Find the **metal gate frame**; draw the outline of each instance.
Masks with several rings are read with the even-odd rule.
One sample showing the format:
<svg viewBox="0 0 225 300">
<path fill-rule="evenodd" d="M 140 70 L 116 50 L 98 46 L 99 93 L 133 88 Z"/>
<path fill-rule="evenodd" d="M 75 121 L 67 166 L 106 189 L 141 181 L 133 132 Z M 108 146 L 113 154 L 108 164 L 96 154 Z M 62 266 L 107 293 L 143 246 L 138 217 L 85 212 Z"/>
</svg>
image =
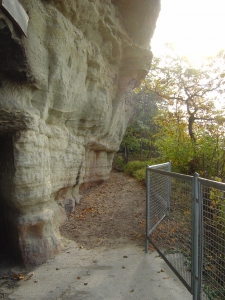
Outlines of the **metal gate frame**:
<svg viewBox="0 0 225 300">
<path fill-rule="evenodd" d="M 204 202 L 203 187 L 209 188 L 210 194 L 215 188 L 220 195 L 223 207 L 220 213 L 223 213 L 223 221 L 225 225 L 224 210 L 225 212 L 225 184 L 220 182 L 209 180 L 202 178 L 196 173 L 192 176 L 185 175 L 171 172 L 171 165 L 169 162 L 163 164 L 151 166 L 146 165 L 146 237 L 145 252 L 148 253 L 149 249 L 149 241 L 165 261 L 193 296 L 193 300 L 213 299 L 215 298 L 208 298 L 204 291 L 202 282 L 205 283 L 208 278 L 204 278 L 206 270 L 202 270 L 205 268 L 203 260 L 205 248 L 208 246 L 203 244 L 205 243 L 204 237 L 209 238 L 203 228 L 209 226 L 204 219 L 203 215 L 207 212 L 204 208 Z M 189 214 L 190 219 L 191 237 L 190 241 L 191 245 L 191 253 L 190 257 L 191 261 L 190 284 L 188 284 L 179 272 L 160 250 L 152 240 L 150 236 L 157 227 L 164 219 L 166 217 L 170 207 L 171 185 L 171 177 L 174 181 L 179 180 L 183 183 L 184 182 L 189 183 L 189 190 L 191 214 Z M 165 212 L 156 219 L 154 213 L 152 214 L 153 220 L 150 227 L 150 216 L 151 202 L 163 198 L 159 196 L 153 197 L 150 196 L 161 192 L 162 186 L 165 184 L 163 197 L 165 195 L 165 191 L 167 190 L 166 199 L 167 207 L 164 206 Z M 155 192 L 151 192 L 154 188 L 151 179 L 151 174 L 155 174 L 156 185 L 155 186 Z M 221 241 L 224 252 L 224 258 L 225 256 L 225 231 Z M 159 178 L 158 175 L 161 175 L 161 190 L 157 186 Z M 221 286 L 225 294 L 225 284 Z M 210 202 L 210 195 L 208 195 L 208 199 Z M 225 262 L 223 268 L 225 269 Z M 217 299 L 224 299 L 223 297 Z"/>
<path fill-rule="evenodd" d="M 198 260 L 199 236 L 198 232 L 199 224 L 199 212 L 198 189 L 198 174 L 195 174 L 195 177 L 171 172 L 171 166 L 170 162 L 168 162 L 163 164 L 151 166 L 147 165 L 146 170 L 146 239 L 145 252 L 148 253 L 149 245 L 149 241 L 164 260 L 177 276 L 193 296 L 193 300 L 198 300 L 199 290 L 200 290 L 199 283 L 199 267 Z M 155 174 L 159 174 L 168 176 L 167 183 L 168 196 L 167 203 L 168 203 L 167 208 L 171 207 L 170 206 L 170 189 L 171 187 L 170 178 L 175 178 L 181 180 L 185 180 L 189 182 L 192 186 L 192 197 L 191 201 L 192 205 L 192 232 L 191 236 L 192 244 L 191 267 L 191 284 L 189 285 L 174 266 L 170 262 L 157 246 L 151 239 L 150 235 L 163 220 L 166 215 L 166 211 L 157 223 L 150 229 L 150 204 L 151 200 L 150 193 L 151 185 L 150 174 L 151 172 Z"/>
<path fill-rule="evenodd" d="M 171 172 L 171 163 L 169 162 L 165 163 L 151 166 L 147 165 L 146 168 L 146 239 L 145 250 L 146 254 L 148 252 L 149 244 L 149 237 L 151 233 L 161 222 L 164 219 L 165 215 L 165 213 L 161 218 L 158 222 L 157 222 L 153 228 L 150 228 L 150 175 L 149 170 L 155 169 L 160 170 L 166 169 L 164 170 L 170 172 Z M 170 198 L 170 184 L 168 181 L 168 204 L 169 206 Z"/>
<path fill-rule="evenodd" d="M 203 178 L 198 178 L 199 202 L 199 217 L 200 219 L 199 226 L 199 278 L 200 286 L 197 299 L 205 300 L 212 299 L 225 299 L 225 229 L 225 183 L 210 180 Z M 220 202 L 220 208 L 217 207 L 214 212 L 210 211 L 212 207 L 206 205 L 205 200 L 213 201 L 212 197 L 217 198 Z M 206 285 L 213 287 L 213 291 L 216 295 L 213 296 L 208 293 L 205 288 Z M 212 258 L 215 269 L 207 270 L 207 265 L 211 263 Z M 208 197 L 205 194 L 204 188 L 209 192 Z M 213 254 L 209 259 L 207 252 Z M 216 235 L 215 230 L 219 230 Z M 213 227 L 211 224 L 215 223 Z M 219 228 L 221 225 L 223 229 Z M 220 280 L 219 284 L 217 280 Z"/>
</svg>

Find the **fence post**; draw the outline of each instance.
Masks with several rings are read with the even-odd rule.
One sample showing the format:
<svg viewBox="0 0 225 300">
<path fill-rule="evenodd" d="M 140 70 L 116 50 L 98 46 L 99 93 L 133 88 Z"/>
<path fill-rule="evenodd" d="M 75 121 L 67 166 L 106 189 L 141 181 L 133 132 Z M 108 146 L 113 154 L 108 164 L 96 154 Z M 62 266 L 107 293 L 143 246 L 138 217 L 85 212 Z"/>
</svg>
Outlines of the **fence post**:
<svg viewBox="0 0 225 300">
<path fill-rule="evenodd" d="M 149 167 L 150 166 L 146 165 L 146 240 L 145 249 L 145 253 L 148 253 L 149 245 L 149 240 L 150 222 L 150 178 Z"/>
<path fill-rule="evenodd" d="M 199 227 L 199 201 L 198 186 L 198 182 L 199 174 L 195 172 L 193 179 L 193 192 L 192 213 L 192 284 L 193 300 L 198 300 L 198 286 L 199 282 L 198 257 L 198 247 Z"/>
<path fill-rule="evenodd" d="M 168 195 L 167 204 L 167 208 L 170 208 L 170 194 L 171 180 L 170 176 L 168 176 Z M 168 165 L 168 172 L 171 172 L 171 163 L 169 160 Z"/>
<path fill-rule="evenodd" d="M 202 279 L 203 265 L 203 249 L 204 237 L 203 218 L 203 196 L 202 185 L 200 181 L 198 185 L 199 197 L 199 276 L 198 295 L 198 299 L 201 299 Z"/>
</svg>

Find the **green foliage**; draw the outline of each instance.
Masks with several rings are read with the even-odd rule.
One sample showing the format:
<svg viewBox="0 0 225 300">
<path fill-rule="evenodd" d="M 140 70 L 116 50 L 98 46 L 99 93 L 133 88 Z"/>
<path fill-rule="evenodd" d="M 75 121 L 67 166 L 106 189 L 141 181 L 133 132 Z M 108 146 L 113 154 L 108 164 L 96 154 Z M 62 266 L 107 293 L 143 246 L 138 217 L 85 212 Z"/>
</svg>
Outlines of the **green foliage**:
<svg viewBox="0 0 225 300">
<path fill-rule="evenodd" d="M 156 145 L 160 152 L 160 154 L 163 160 L 166 161 L 170 160 L 172 164 L 173 170 L 174 172 L 188 173 L 195 154 L 195 146 L 191 140 L 188 134 L 185 130 L 186 124 L 182 118 L 178 119 L 174 114 L 170 112 L 160 111 L 159 115 L 155 119 L 156 124 L 157 122 L 158 128 L 158 132 L 156 136 Z"/>
<path fill-rule="evenodd" d="M 213 289 L 209 286 L 205 286 L 204 289 L 205 293 L 207 296 L 209 300 L 214 300 L 221 299 L 221 297 L 222 295 L 225 299 L 225 291 L 224 289 L 220 289 L 212 290 Z"/>
<path fill-rule="evenodd" d="M 132 159 L 140 161 L 160 157 L 162 162 L 170 160 L 174 171 L 191 175 L 197 171 L 202 177 L 211 178 L 217 176 L 225 180 L 225 118 L 224 111 L 216 109 L 214 102 L 221 98 L 220 94 L 225 93 L 225 77 L 224 73 L 225 63 L 225 53 L 221 52 L 216 56 L 207 59 L 204 64 L 197 68 L 194 68 L 185 57 L 178 57 L 174 51 L 162 58 L 154 58 L 150 72 L 139 88 L 134 91 L 135 109 L 135 113 L 132 121 L 124 137 L 121 148 L 126 157 L 125 161 L 127 162 Z"/>
<path fill-rule="evenodd" d="M 198 132 L 198 142 L 197 146 L 199 161 L 199 171 L 200 175 L 205 177 L 212 178 L 216 176 L 219 177 L 224 178 L 225 172 L 225 146 L 224 131 L 223 127 L 218 124 L 212 124 L 212 125 L 202 128 L 200 132 Z"/>
<path fill-rule="evenodd" d="M 225 53 L 223 52 L 218 53 L 215 57 L 210 57 L 196 70 L 185 57 L 180 57 L 173 51 L 169 54 L 162 58 L 155 58 L 153 61 L 153 65 L 145 82 L 146 89 L 157 94 L 159 96 L 166 100 L 167 105 L 170 107 L 170 111 L 177 113 L 182 113 L 186 120 L 187 130 L 192 141 L 196 143 L 195 126 L 196 122 L 215 122 L 217 117 L 221 112 L 216 111 L 213 100 L 217 99 L 219 95 L 225 92 L 225 76 L 224 78 Z"/>
<path fill-rule="evenodd" d="M 129 175 L 134 175 L 134 171 L 135 172 L 140 169 L 143 168 L 145 168 L 148 163 L 149 165 L 149 162 L 143 161 L 130 161 L 132 162 L 128 162 L 124 167 L 124 172 Z"/>
<path fill-rule="evenodd" d="M 209 126 L 205 126 L 200 130 L 196 130 L 196 143 L 192 140 L 185 129 L 186 125 L 184 120 L 180 119 L 179 121 L 175 118 L 173 113 L 167 112 L 161 112 L 155 120 L 158 125 L 158 131 L 155 144 L 160 152 L 160 154 L 164 159 L 166 161 L 170 160 L 172 163 L 173 171 L 189 174 L 196 172 L 200 173 L 201 176 L 209 178 L 217 176 L 224 178 L 225 172 L 225 143 L 224 134 L 221 129 L 208 131 Z"/>
<path fill-rule="evenodd" d="M 224 271 L 225 265 L 225 251 L 224 253 L 225 245 L 225 192 L 221 189 L 213 188 L 209 188 L 205 187 L 205 196 L 203 199 L 203 207 L 207 207 L 207 210 L 205 210 L 203 216 L 205 224 L 204 229 L 205 240 L 204 243 L 204 256 L 203 267 L 205 276 L 213 278 L 215 283 L 218 282 L 218 287 L 216 284 L 205 287 L 205 291 L 207 295 L 210 299 L 223 299 L 221 298 L 217 298 L 217 296 L 225 295 L 225 285 L 224 287 L 225 277 Z M 214 180 L 221 182 L 221 178 L 215 177 Z"/>
<path fill-rule="evenodd" d="M 136 170 L 133 174 L 134 177 L 143 184 L 145 184 L 146 178 L 146 168 L 147 167 Z"/>
<path fill-rule="evenodd" d="M 125 173 L 134 177 L 144 184 L 145 183 L 146 175 L 146 165 L 151 165 L 159 163 L 161 163 L 161 160 L 159 159 L 150 159 L 152 160 L 144 161 L 132 161 L 127 163 L 124 167 L 124 171 Z"/>
<path fill-rule="evenodd" d="M 114 160 L 114 166 L 118 171 L 122 171 L 124 170 L 124 166 L 125 164 L 123 159 L 122 156 L 118 155 L 117 154 Z"/>
<path fill-rule="evenodd" d="M 215 188 L 211 188 L 210 191 L 210 199 L 211 204 L 209 208 L 211 209 L 213 218 L 212 219 L 212 226 L 218 229 L 219 231 L 219 235 L 222 235 L 222 237 L 225 244 L 225 213 L 224 215 L 225 207 L 225 203 L 224 192 Z M 221 178 L 215 177 L 214 179 L 219 182 L 223 181 L 222 180 Z M 225 253 L 224 256 L 225 258 Z"/>
<path fill-rule="evenodd" d="M 140 88 L 135 90 L 134 95 L 134 114 L 129 126 L 128 127 L 122 142 L 121 145 L 121 149 L 123 152 L 125 161 L 128 162 L 130 154 L 133 158 L 142 160 L 151 157 L 153 154 L 155 157 L 154 137 L 153 137 L 156 131 L 156 126 L 153 119 L 156 114 L 157 116 L 158 109 L 156 104 L 158 100 L 157 96 L 150 92 Z"/>
</svg>

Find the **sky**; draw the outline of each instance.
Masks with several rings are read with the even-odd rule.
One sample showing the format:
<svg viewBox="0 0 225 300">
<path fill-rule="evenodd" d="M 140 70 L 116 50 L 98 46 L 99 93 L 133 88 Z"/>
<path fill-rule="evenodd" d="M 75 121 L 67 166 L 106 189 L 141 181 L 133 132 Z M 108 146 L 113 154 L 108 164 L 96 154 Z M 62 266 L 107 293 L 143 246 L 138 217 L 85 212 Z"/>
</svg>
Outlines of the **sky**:
<svg viewBox="0 0 225 300">
<path fill-rule="evenodd" d="M 154 36 L 151 42 L 151 47 L 155 56 L 159 56 L 165 53 L 165 43 L 172 43 L 175 47 L 176 51 L 178 54 L 187 56 L 193 63 L 200 63 L 202 57 L 216 54 L 220 50 L 225 48 L 225 0 L 161 0 L 161 11 L 156 26 Z"/>
</svg>

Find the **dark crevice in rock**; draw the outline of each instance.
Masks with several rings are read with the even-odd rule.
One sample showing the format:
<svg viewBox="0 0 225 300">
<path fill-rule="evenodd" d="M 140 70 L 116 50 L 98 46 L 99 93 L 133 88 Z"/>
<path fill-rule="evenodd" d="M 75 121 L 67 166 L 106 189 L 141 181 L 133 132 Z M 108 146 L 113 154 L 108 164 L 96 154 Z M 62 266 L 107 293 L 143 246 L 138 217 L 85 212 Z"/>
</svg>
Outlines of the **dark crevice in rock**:
<svg viewBox="0 0 225 300">
<path fill-rule="evenodd" d="M 19 39 L 17 40 L 13 38 L 10 29 L 4 20 L 0 18 L 0 80 L 4 78 L 4 77 L 8 79 L 15 80 L 21 82 L 28 80 L 28 66 L 26 57 L 25 52 L 23 46 L 19 43 Z"/>
<path fill-rule="evenodd" d="M 76 185 L 75 183 L 74 187 L 78 185 L 79 183 L 80 176 L 83 162 L 82 162 L 79 167 L 76 179 Z"/>
<path fill-rule="evenodd" d="M 14 166 L 13 143 L 13 138 L 12 134 L 8 134 L 0 138 L 0 171 L 1 169 L 0 178 L 0 252 L 8 253 L 11 257 L 18 261 L 21 261 L 19 246 L 18 230 L 17 225 L 17 221 L 19 213 L 13 204 L 11 200 L 13 191 L 13 178 L 15 170 Z"/>
</svg>

